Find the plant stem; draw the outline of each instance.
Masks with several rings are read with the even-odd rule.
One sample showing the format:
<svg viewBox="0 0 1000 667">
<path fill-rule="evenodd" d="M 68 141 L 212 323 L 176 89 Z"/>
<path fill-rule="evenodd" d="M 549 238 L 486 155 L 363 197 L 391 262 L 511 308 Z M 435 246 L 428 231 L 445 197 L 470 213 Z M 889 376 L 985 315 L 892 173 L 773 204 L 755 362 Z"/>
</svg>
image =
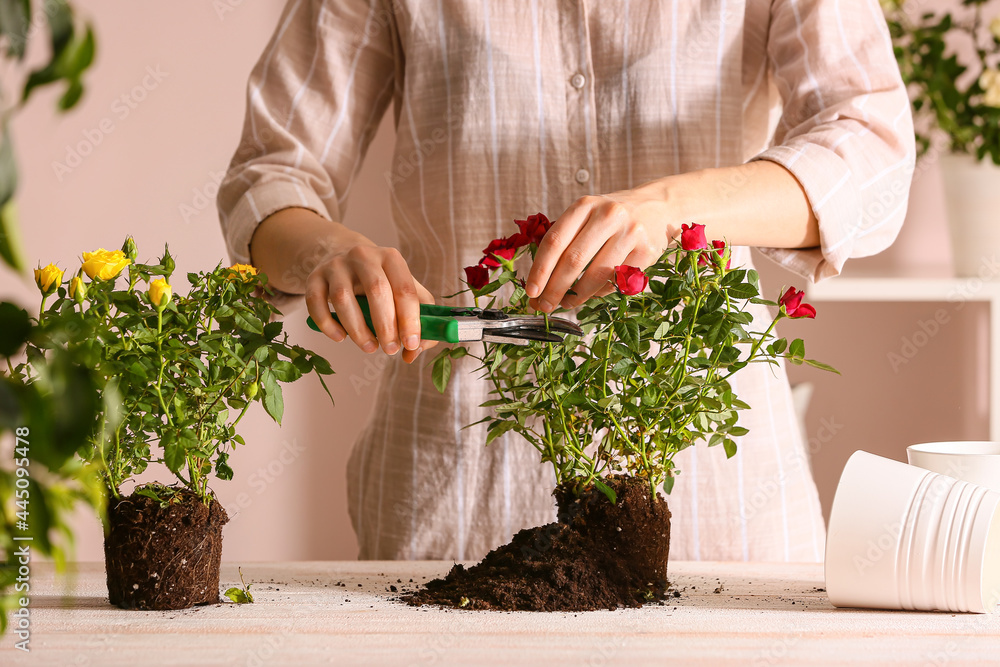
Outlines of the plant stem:
<svg viewBox="0 0 1000 667">
<path fill-rule="evenodd" d="M 160 403 L 169 424 L 173 425 L 172 417 L 163 398 L 162 391 L 162 379 L 165 366 L 165 361 L 162 354 L 162 309 L 157 309 L 157 356 L 159 364 L 159 368 L 157 380 L 155 387 Z"/>
</svg>

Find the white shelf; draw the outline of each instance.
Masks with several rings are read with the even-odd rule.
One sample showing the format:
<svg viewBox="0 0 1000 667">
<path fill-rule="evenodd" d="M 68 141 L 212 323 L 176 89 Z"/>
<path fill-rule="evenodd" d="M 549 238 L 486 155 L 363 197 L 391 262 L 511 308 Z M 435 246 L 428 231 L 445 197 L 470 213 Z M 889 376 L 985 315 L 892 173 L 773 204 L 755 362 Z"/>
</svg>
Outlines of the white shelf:
<svg viewBox="0 0 1000 667">
<path fill-rule="evenodd" d="M 973 301 L 981 301 L 989 304 L 990 339 L 989 368 L 990 439 L 994 441 L 1000 441 L 1000 281 L 975 278 L 960 278 L 948 275 L 945 271 L 927 269 L 919 276 L 839 276 L 806 286 L 807 300 L 814 302 L 940 302 L 959 303 Z"/>
<path fill-rule="evenodd" d="M 813 301 L 900 301 L 929 302 L 992 301 L 1000 299 L 1000 281 L 984 281 L 977 278 L 960 278 L 952 277 L 930 278 L 882 277 L 847 277 L 839 276 L 806 286 L 807 298 Z"/>
</svg>

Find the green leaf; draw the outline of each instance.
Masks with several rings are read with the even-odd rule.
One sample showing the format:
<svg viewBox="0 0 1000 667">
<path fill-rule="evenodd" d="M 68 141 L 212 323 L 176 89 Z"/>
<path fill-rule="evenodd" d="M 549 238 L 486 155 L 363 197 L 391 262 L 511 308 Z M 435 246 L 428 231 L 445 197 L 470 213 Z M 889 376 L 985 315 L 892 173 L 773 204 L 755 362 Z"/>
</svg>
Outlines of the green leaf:
<svg viewBox="0 0 1000 667">
<path fill-rule="evenodd" d="M 22 103 L 26 102 L 35 89 L 64 79 L 68 81 L 72 88 L 73 82 L 77 82 L 83 73 L 93 62 L 96 46 L 93 29 L 88 25 L 83 36 L 74 36 L 60 53 L 53 55 L 53 59 L 45 66 L 30 73 L 25 83 L 21 97 Z"/>
<path fill-rule="evenodd" d="M 621 320 L 615 320 L 614 325 L 614 329 L 620 340 L 632 351 L 638 351 L 640 339 L 638 323 L 632 318 Z"/>
<path fill-rule="evenodd" d="M 0 357 L 10 357 L 14 355 L 23 347 L 31 332 L 32 327 L 29 315 L 27 311 L 10 302 L 0 302 Z"/>
<path fill-rule="evenodd" d="M 314 354 L 311 359 L 315 371 L 322 375 L 328 375 L 335 374 L 329 363 L 325 358 Z"/>
<path fill-rule="evenodd" d="M 827 371 L 835 373 L 839 375 L 841 374 L 839 370 L 825 363 L 810 359 L 806 359 L 805 363 L 816 368 Z"/>
<path fill-rule="evenodd" d="M 612 504 L 616 504 L 616 494 L 614 490 L 599 479 L 595 477 L 594 484 L 609 500 Z"/>
<path fill-rule="evenodd" d="M 788 354 L 797 359 L 804 359 L 805 351 L 804 341 L 800 338 L 792 341 L 789 347 Z"/>
<path fill-rule="evenodd" d="M 666 495 L 670 495 L 675 482 L 675 477 L 669 474 L 664 480 L 662 487 L 663 490 Z"/>
<path fill-rule="evenodd" d="M 24 271 L 26 266 L 20 241 L 19 231 L 17 223 L 17 210 L 14 200 L 14 196 L 18 183 L 17 167 L 8 126 L 4 123 L 0 137 L 0 258 L 10 267 L 16 271 Z"/>
<path fill-rule="evenodd" d="M 750 299 L 758 296 L 759 294 L 758 290 L 753 286 L 745 283 L 741 283 L 727 288 L 728 293 L 731 298 L 742 299 Z"/>
<path fill-rule="evenodd" d="M 4 124 L 0 138 L 0 204 L 3 204 L 12 199 L 16 190 L 18 181 L 17 174 L 17 168 L 9 128 Z"/>
<path fill-rule="evenodd" d="M 57 104 L 59 111 L 65 111 L 72 109 L 82 97 L 84 90 L 82 83 L 79 79 L 72 79 L 63 94 L 60 98 Z"/>
<path fill-rule="evenodd" d="M 263 392 L 263 402 L 266 412 L 271 416 L 274 421 L 280 425 L 283 414 L 283 397 L 281 388 L 273 374 L 268 371 L 263 371 L 261 378 L 261 388 Z"/>
<path fill-rule="evenodd" d="M 771 343 L 769 347 L 772 351 L 774 355 L 779 355 L 784 352 L 787 346 L 787 340 L 784 338 L 779 338 Z"/>
<path fill-rule="evenodd" d="M 225 591 L 224 595 L 236 604 L 245 604 L 253 602 L 253 598 L 248 591 L 238 587 L 231 587 Z"/>
<path fill-rule="evenodd" d="M 263 334 L 268 341 L 274 340 L 281 332 L 284 324 L 280 321 L 273 321 L 275 322 L 270 322 L 263 327 Z M 222 317 L 217 312 L 217 317 Z"/>
<path fill-rule="evenodd" d="M 291 382 L 296 380 L 303 375 L 294 364 L 288 361 L 280 360 L 273 363 L 270 368 L 276 379 L 282 382 Z"/>
<path fill-rule="evenodd" d="M 432 380 L 434 385 L 440 393 L 444 393 L 448 385 L 452 370 L 452 361 L 449 353 L 446 349 L 434 359 L 432 369 Z"/>
<path fill-rule="evenodd" d="M 732 458 L 736 454 L 737 450 L 736 442 L 729 438 L 723 439 L 723 445 L 727 458 Z"/>
<path fill-rule="evenodd" d="M 238 328 L 257 334 L 263 334 L 263 327 L 261 321 L 251 313 L 241 310 L 237 310 L 235 313 L 235 321 Z"/>
<path fill-rule="evenodd" d="M 59 55 L 71 41 L 74 31 L 72 10 L 65 0 L 43 0 L 43 8 L 48 20 L 51 47 L 53 55 Z"/>
<path fill-rule="evenodd" d="M 0 205 L 0 259 L 12 269 L 19 272 L 25 271 L 26 267 L 20 238 L 16 212 L 17 208 L 14 200 L 11 199 Z"/>
<path fill-rule="evenodd" d="M 233 478 L 234 472 L 227 462 L 229 455 L 224 452 L 220 452 L 215 467 L 216 475 L 223 480 L 230 480 Z"/>
<path fill-rule="evenodd" d="M 497 419 L 490 424 L 487 431 L 487 436 L 486 445 L 491 444 L 494 440 L 515 427 L 516 422 Z"/>
<path fill-rule="evenodd" d="M 176 474 L 181 470 L 185 463 L 185 451 L 175 432 L 171 430 L 164 433 L 161 438 L 160 443 L 164 451 L 164 462 L 170 470 Z"/>
</svg>

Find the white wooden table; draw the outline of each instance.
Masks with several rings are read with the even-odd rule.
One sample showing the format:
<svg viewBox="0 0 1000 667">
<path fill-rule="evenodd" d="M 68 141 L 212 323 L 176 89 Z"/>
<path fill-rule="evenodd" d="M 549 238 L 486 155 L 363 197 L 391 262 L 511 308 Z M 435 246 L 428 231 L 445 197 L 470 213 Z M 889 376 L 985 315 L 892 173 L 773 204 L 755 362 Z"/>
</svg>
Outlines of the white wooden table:
<svg viewBox="0 0 1000 667">
<path fill-rule="evenodd" d="M 665 606 L 581 613 L 487 612 L 408 607 L 386 588 L 441 575 L 451 567 L 450 561 L 364 561 L 348 562 L 241 563 L 257 602 L 249 605 L 221 604 L 170 612 L 123 611 L 108 604 L 102 563 L 78 563 L 75 578 L 55 577 L 50 563 L 33 563 L 30 654 L 13 649 L 13 636 L 0 637 L 0 665 L 49 665 L 65 667 L 240 665 L 538 665 L 554 666 L 734 664 L 741 665 L 972 665 L 997 664 L 1000 659 L 1000 615 L 963 615 L 833 609 L 825 595 L 821 564 L 675 562 L 670 564 L 670 579 L 683 593 Z M 222 588 L 238 583 L 236 563 L 223 563 Z"/>
</svg>

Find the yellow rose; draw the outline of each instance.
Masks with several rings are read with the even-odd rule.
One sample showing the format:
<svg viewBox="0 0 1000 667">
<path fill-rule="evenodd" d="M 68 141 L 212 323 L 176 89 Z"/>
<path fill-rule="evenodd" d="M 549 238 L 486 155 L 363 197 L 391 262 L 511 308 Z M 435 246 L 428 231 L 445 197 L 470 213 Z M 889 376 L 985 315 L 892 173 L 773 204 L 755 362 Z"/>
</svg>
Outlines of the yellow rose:
<svg viewBox="0 0 1000 667">
<path fill-rule="evenodd" d="M 164 278 L 158 278 L 150 283 L 148 293 L 152 304 L 159 309 L 164 307 L 170 302 L 172 295 L 172 288 Z"/>
<path fill-rule="evenodd" d="M 992 19 L 989 25 L 989 29 L 993 36 L 996 40 L 1000 41 L 1000 15 Z"/>
<path fill-rule="evenodd" d="M 77 303 L 82 305 L 87 296 L 87 289 L 85 284 L 79 276 L 74 276 L 69 283 L 68 296 L 74 299 Z"/>
<path fill-rule="evenodd" d="M 255 276 L 258 274 L 258 270 L 252 265 L 242 264 L 237 263 L 230 267 L 230 271 L 239 273 L 243 280 L 246 281 L 251 276 Z M 230 273 L 229 278 L 235 277 Z"/>
<path fill-rule="evenodd" d="M 51 294 L 58 288 L 61 283 L 63 275 L 63 271 L 51 263 L 45 267 L 34 270 L 35 281 L 41 291 L 45 295 Z"/>
<path fill-rule="evenodd" d="M 109 251 L 100 247 L 96 252 L 83 252 L 83 270 L 91 279 L 112 280 L 118 276 L 125 267 L 132 263 L 121 250 Z"/>
<path fill-rule="evenodd" d="M 995 107 L 1000 107 L 1000 71 L 993 69 L 987 69 L 980 75 L 979 84 L 984 91 L 983 104 Z"/>
</svg>

